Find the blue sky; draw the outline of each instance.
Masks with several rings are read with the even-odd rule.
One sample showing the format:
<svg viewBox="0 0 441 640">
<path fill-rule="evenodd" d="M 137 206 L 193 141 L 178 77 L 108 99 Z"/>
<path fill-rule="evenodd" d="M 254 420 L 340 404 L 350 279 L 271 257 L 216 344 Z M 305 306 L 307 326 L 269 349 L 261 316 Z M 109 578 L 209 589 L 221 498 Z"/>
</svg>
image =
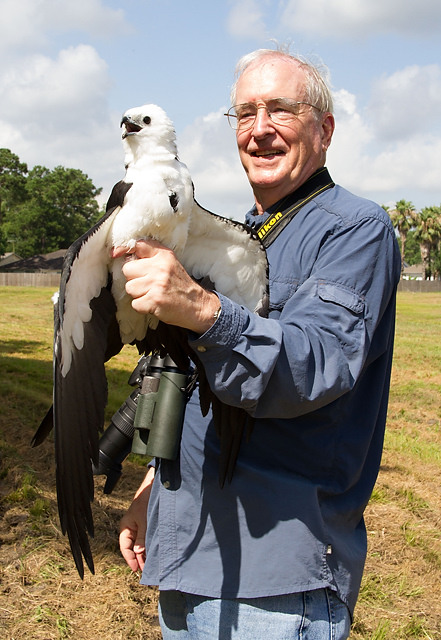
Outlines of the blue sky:
<svg viewBox="0 0 441 640">
<path fill-rule="evenodd" d="M 238 57 L 259 47 L 272 47 L 270 40 L 291 41 L 291 51 L 322 59 L 330 69 L 336 108 L 336 131 L 328 156 L 328 166 L 335 180 L 359 195 L 390 205 L 401 198 L 412 201 L 417 208 L 441 204 L 441 3 L 437 0 L 263 0 L 233 0 L 211 3 L 201 0 L 1 0 L 0 49 L 1 57 L 0 146 L 9 148 L 31 167 L 38 164 L 52 168 L 58 165 L 82 169 L 103 190 L 102 201 L 106 200 L 113 184 L 124 176 L 119 124 L 122 113 L 129 108 L 153 101 L 165 109 L 176 127 L 180 157 L 190 168 L 200 204 L 218 213 L 240 219 L 252 203 L 252 194 L 237 158 L 234 135 L 222 114 L 229 104 L 229 90 Z"/>
</svg>

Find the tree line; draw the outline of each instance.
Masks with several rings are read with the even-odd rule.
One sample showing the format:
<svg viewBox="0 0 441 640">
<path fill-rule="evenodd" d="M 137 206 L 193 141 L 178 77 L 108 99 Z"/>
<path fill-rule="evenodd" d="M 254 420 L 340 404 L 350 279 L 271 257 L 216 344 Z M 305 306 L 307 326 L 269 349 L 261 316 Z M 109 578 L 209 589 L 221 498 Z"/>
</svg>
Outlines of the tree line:
<svg viewBox="0 0 441 640">
<path fill-rule="evenodd" d="M 424 207 L 421 211 L 417 211 L 412 202 L 404 200 L 397 201 L 393 209 L 383 205 L 383 207 L 388 213 L 400 239 L 402 263 L 402 274 L 404 269 L 404 261 L 410 265 L 422 263 L 423 267 L 423 278 L 427 280 L 432 279 L 440 279 L 441 275 L 441 206 Z"/>
<path fill-rule="evenodd" d="M 86 174 L 77 169 L 59 166 L 51 170 L 43 166 L 36 166 L 29 170 L 26 164 L 20 161 L 19 157 L 8 149 L 0 148 L 0 254 L 11 251 L 25 258 L 38 254 L 45 254 L 61 249 L 67 249 L 73 241 L 90 228 L 102 214 L 96 198 L 101 192 L 102 188 L 96 188 Z"/>
<path fill-rule="evenodd" d="M 87 175 L 76 169 L 59 166 L 52 170 L 39 165 L 30 170 L 10 149 L 1 148 L 0 153 L 0 255 L 8 251 L 15 252 L 23 258 L 68 248 L 76 238 L 89 229 L 103 214 L 96 199 L 103 189 L 95 187 Z M 388 213 L 400 239 L 403 271 L 405 261 L 410 265 L 422 263 L 424 279 L 440 278 L 441 268 L 441 207 L 433 206 L 417 211 L 411 201 L 399 200 L 393 208 L 382 206 Z"/>
</svg>

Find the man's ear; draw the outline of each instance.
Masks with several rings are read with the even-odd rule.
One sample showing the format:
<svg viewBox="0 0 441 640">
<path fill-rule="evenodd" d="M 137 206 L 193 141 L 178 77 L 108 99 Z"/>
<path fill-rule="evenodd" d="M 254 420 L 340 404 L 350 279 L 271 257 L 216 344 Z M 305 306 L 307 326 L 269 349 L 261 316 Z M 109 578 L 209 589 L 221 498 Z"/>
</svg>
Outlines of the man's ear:
<svg viewBox="0 0 441 640">
<path fill-rule="evenodd" d="M 335 120 L 333 114 L 328 112 L 323 114 L 322 125 L 322 150 L 326 152 L 331 143 L 332 137 L 335 127 Z"/>
</svg>

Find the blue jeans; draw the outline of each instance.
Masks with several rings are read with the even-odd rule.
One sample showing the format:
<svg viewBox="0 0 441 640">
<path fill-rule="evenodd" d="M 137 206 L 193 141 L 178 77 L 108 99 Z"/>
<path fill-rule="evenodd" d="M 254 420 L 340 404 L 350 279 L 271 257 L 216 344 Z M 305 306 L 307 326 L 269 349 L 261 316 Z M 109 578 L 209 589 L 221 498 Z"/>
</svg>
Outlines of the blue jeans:
<svg viewBox="0 0 441 640">
<path fill-rule="evenodd" d="M 261 598 L 231 600 L 210 598 L 173 591 L 161 591 L 159 601 L 159 615 L 161 628 L 164 640 L 335 640 L 347 640 L 350 632 L 350 616 L 347 606 L 329 589 L 322 589 L 313 591 Z"/>
</svg>

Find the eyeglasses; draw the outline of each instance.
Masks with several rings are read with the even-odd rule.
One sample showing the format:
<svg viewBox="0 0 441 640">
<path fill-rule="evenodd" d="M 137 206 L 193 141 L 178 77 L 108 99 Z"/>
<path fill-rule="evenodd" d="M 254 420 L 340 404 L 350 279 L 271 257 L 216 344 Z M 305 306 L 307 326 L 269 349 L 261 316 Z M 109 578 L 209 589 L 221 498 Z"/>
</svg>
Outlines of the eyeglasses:
<svg viewBox="0 0 441 640">
<path fill-rule="evenodd" d="M 288 125 L 295 120 L 300 112 L 301 105 L 306 105 L 311 107 L 320 111 L 318 107 L 307 102 L 297 101 L 286 98 L 277 98 L 264 102 L 263 104 L 249 103 L 234 105 L 224 114 L 228 119 L 230 125 L 234 130 L 245 131 L 253 127 L 259 109 L 265 109 L 269 117 L 274 124 L 281 125 Z"/>
</svg>

